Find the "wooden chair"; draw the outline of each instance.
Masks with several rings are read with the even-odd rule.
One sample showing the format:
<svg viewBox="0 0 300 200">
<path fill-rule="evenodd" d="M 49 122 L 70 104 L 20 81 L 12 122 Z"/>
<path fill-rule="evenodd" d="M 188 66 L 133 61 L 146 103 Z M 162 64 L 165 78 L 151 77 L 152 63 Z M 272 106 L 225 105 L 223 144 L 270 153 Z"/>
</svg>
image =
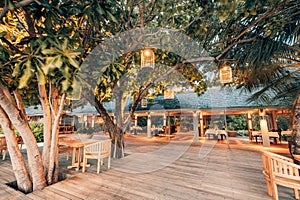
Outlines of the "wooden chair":
<svg viewBox="0 0 300 200">
<path fill-rule="evenodd" d="M 264 151 L 263 154 L 263 172 L 265 176 L 267 183 L 268 189 L 268 193 L 271 197 L 270 192 L 272 195 L 274 200 L 278 200 L 278 192 L 277 185 L 281 185 L 287 187 L 293 188 L 294 190 L 294 194 L 296 199 L 299 199 L 300 179 L 299 173 L 300 167 L 299 165 L 294 164 L 292 159 L 276 154 L 269 152 Z"/>
<path fill-rule="evenodd" d="M 91 144 L 87 145 L 84 147 L 83 158 L 83 163 L 82 172 L 85 172 L 85 168 L 87 164 L 87 160 L 90 159 L 97 159 L 97 173 L 101 172 L 100 171 L 100 167 L 103 163 L 103 159 L 106 158 L 108 158 L 108 169 L 110 169 L 110 164 L 111 146 L 111 140 L 104 140 Z"/>
<path fill-rule="evenodd" d="M 7 150 L 7 145 L 5 137 L 0 137 L 0 154 L 2 154 L 2 160 L 5 160 L 5 158 Z"/>
</svg>

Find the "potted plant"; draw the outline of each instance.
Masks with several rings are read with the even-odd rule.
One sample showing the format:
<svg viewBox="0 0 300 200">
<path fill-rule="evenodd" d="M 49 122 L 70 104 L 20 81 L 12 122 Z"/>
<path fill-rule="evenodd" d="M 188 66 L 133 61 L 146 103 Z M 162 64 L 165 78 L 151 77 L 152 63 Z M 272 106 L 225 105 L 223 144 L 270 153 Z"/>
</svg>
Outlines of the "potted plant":
<svg viewBox="0 0 300 200">
<path fill-rule="evenodd" d="M 234 130 L 234 126 L 230 123 L 227 128 L 227 132 L 229 137 L 236 137 L 237 131 Z"/>
</svg>

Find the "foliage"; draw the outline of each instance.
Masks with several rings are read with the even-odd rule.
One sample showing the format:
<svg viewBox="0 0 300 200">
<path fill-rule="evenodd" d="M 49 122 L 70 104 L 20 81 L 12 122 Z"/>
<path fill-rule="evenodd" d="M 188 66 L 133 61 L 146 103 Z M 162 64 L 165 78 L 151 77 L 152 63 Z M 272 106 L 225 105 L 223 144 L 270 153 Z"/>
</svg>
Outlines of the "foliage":
<svg viewBox="0 0 300 200">
<path fill-rule="evenodd" d="M 246 130 L 248 129 L 247 125 L 246 116 L 244 115 L 228 115 L 226 116 L 227 124 L 227 129 L 230 130 Z"/>
<path fill-rule="evenodd" d="M 31 122 L 29 125 L 32 132 L 37 142 L 43 142 L 43 123 L 35 122 Z M 19 136 L 18 130 L 14 129 L 16 136 Z M 1 125 L 0 127 L 0 134 L 4 134 Z"/>
<path fill-rule="evenodd" d="M 278 130 L 281 129 L 281 130 L 285 130 L 290 129 L 291 131 L 291 117 L 289 116 L 277 116 L 277 120 L 276 118 L 277 122 Z"/>
<path fill-rule="evenodd" d="M 43 123 L 37 122 L 31 122 L 29 125 L 31 130 L 34 135 L 37 142 L 43 142 L 44 137 L 43 136 Z"/>
</svg>

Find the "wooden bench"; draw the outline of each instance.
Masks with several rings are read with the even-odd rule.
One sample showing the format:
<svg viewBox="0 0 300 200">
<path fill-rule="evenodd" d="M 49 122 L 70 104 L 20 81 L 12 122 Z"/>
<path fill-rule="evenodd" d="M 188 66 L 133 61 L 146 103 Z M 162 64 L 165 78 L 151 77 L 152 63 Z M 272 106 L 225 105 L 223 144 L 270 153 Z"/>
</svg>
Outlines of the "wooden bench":
<svg viewBox="0 0 300 200">
<path fill-rule="evenodd" d="M 293 159 L 273 153 L 266 151 L 262 151 L 262 165 L 264 177 L 265 177 L 268 191 L 268 195 L 273 196 L 273 200 L 278 200 L 278 192 L 277 185 L 280 185 L 294 189 L 294 194 L 296 199 L 299 199 L 300 179 L 299 173 L 300 167 L 300 166 L 293 163 Z"/>
</svg>

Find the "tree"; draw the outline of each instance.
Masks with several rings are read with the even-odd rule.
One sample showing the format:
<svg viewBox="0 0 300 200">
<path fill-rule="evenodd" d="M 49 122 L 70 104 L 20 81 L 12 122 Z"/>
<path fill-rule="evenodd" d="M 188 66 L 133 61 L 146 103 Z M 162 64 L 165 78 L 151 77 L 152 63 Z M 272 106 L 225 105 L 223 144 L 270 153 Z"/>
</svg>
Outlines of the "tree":
<svg viewBox="0 0 300 200">
<path fill-rule="evenodd" d="M 66 1 L 62 2 L 58 1 L 37 1 L 24 0 L 19 2 L 15 1 L 6 1 L 1 3 L 2 8 L 0 15 L 1 22 L 0 27 L 2 31 L 0 35 L 1 43 L 0 47 L 3 53 L 0 58 L 1 62 L 0 107 L 0 121 L 7 139 L 8 146 L 19 189 L 26 192 L 42 188 L 57 181 L 58 175 L 57 127 L 63 110 L 64 103 L 67 93 L 71 92 L 73 87 L 75 87 L 74 76 L 79 66 L 79 62 L 83 57 L 84 53 L 89 51 L 89 48 L 85 42 L 86 39 L 81 36 L 88 32 L 89 38 L 93 33 L 102 34 L 98 25 L 104 22 L 106 16 L 114 17 L 109 13 L 109 9 L 105 10 L 103 15 L 93 9 L 102 9 L 97 1 L 93 1 L 98 7 L 91 7 L 89 2 L 80 2 L 72 4 L 72 1 Z M 44 141 L 43 156 L 41 156 L 33 135 L 29 128 L 24 106 L 24 101 L 32 103 L 32 99 L 36 100 L 37 95 L 44 112 Z M 16 128 L 22 137 L 27 147 L 28 162 L 29 164 L 27 169 L 21 153 L 16 144 L 16 139 L 13 133 L 13 126 Z M 98 21 L 97 28 L 92 30 L 84 25 L 89 20 L 93 20 Z M 83 52 L 81 46 L 85 47 Z M 106 3 L 101 6 L 107 6 Z"/>
<path fill-rule="evenodd" d="M 250 88 L 250 74 L 256 75 L 261 68 L 256 66 L 269 66 L 272 53 L 266 54 L 262 53 L 262 47 L 267 51 L 269 47 L 275 53 L 274 47 L 278 44 L 285 46 L 284 39 L 291 39 L 290 34 L 286 32 L 287 30 L 294 31 L 298 29 L 291 24 L 297 24 L 297 14 L 290 15 L 290 13 L 297 13 L 298 5 L 296 1 L 236 1 L 230 2 L 224 1 L 210 2 L 204 1 L 194 5 L 178 2 L 166 2 L 161 4 L 151 1 L 145 1 L 135 4 L 133 0 L 119 7 L 122 16 L 133 16 L 128 22 L 128 18 L 118 18 L 121 30 L 136 29 L 140 27 L 141 32 L 147 27 L 153 27 L 161 25 L 168 28 L 173 28 L 173 32 L 182 32 L 190 36 L 200 43 L 210 55 L 203 57 L 201 55 L 188 60 L 180 60 L 180 62 L 193 63 L 198 64 L 204 61 L 213 61 L 220 65 L 225 62 L 229 62 L 234 69 L 234 74 L 236 78 L 236 83 L 239 83 L 241 87 Z M 122 148 L 122 135 L 105 111 L 101 99 L 116 88 L 120 79 L 125 72 L 123 70 L 129 70 L 124 63 L 130 62 L 130 55 L 126 52 L 131 52 L 139 47 L 139 45 L 150 44 L 153 39 L 145 43 L 147 33 L 140 33 L 139 37 L 132 35 L 128 36 L 131 49 L 122 49 L 119 44 L 114 42 L 114 46 L 106 46 L 105 49 L 112 49 L 116 47 L 123 50 L 113 56 L 118 57 L 123 54 L 121 61 L 115 61 L 124 67 L 120 70 L 116 69 L 117 64 L 113 64 L 106 68 L 100 73 L 100 77 L 104 76 L 110 78 L 102 80 L 98 86 L 98 93 L 100 99 L 96 100 L 96 106 L 101 114 L 105 117 L 105 121 L 112 133 L 119 133 L 119 147 Z M 278 65 L 274 67 L 275 72 L 274 75 L 268 74 L 264 74 L 265 82 L 269 82 L 274 76 L 283 76 L 285 72 Z M 107 66 L 106 59 L 95 53 L 94 56 L 103 61 L 101 64 L 96 61 L 89 66 L 97 64 Z M 140 93 L 136 94 L 137 102 L 145 95 L 150 87 L 146 87 Z M 153 37 L 159 37 L 159 31 L 156 33 L 149 33 Z M 85 77 L 91 77 L 92 73 L 87 72 Z M 94 101 L 94 97 L 91 93 L 89 100 Z M 178 65 L 169 70 L 177 70 Z M 252 59 L 257 55 L 260 59 Z M 135 44 L 129 39 L 134 38 Z M 134 111 L 134 103 L 131 109 Z M 213 70 L 208 67 L 208 71 Z M 121 100 L 116 100 L 116 102 L 121 102 Z M 98 71 L 93 68 L 92 71 Z M 95 84 L 92 88 L 97 87 Z M 115 34 L 118 32 L 110 32 Z"/>
</svg>

